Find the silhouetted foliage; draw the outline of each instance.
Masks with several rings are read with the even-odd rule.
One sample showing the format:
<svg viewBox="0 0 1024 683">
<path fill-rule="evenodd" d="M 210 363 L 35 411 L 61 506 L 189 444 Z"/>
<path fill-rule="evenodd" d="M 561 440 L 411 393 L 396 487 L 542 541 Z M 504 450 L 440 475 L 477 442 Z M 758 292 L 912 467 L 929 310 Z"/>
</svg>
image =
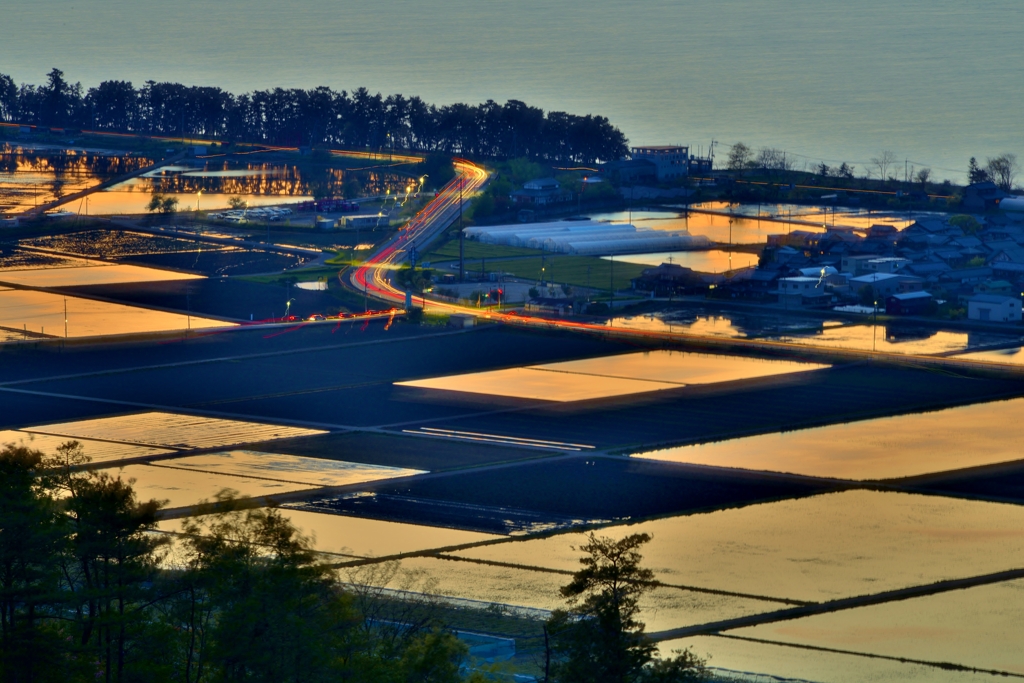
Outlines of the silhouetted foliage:
<svg viewBox="0 0 1024 683">
<path fill-rule="evenodd" d="M 30 124 L 169 136 L 198 136 L 222 140 L 311 147 L 323 145 L 380 150 L 398 149 L 491 158 L 528 158 L 585 164 L 622 158 L 627 152 L 626 137 L 603 116 L 546 112 L 514 99 L 502 104 L 490 100 L 478 105 L 459 103 L 438 107 L 413 96 L 373 94 L 365 88 L 339 92 L 323 86 L 307 90 L 277 88 L 236 95 L 217 88 L 148 81 L 138 88 L 128 81 L 105 81 L 83 93 L 81 84 L 68 85 L 59 69 L 52 69 L 44 86 L 23 84 L 18 89 L 11 78 L 0 73 L 0 119 Z M 442 178 L 433 178 L 435 186 L 443 185 Z"/>
</svg>

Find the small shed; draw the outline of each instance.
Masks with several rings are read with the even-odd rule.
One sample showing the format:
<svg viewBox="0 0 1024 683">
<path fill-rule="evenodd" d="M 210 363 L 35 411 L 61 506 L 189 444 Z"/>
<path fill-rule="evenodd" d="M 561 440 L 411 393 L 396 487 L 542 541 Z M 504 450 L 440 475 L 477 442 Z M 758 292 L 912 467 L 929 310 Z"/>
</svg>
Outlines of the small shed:
<svg viewBox="0 0 1024 683">
<path fill-rule="evenodd" d="M 920 315 L 930 313 L 934 305 L 934 300 L 932 295 L 926 291 L 917 291 L 915 292 L 899 293 L 889 296 L 886 300 L 886 313 L 889 315 L 898 315 L 902 316 L 911 315 Z"/>
</svg>

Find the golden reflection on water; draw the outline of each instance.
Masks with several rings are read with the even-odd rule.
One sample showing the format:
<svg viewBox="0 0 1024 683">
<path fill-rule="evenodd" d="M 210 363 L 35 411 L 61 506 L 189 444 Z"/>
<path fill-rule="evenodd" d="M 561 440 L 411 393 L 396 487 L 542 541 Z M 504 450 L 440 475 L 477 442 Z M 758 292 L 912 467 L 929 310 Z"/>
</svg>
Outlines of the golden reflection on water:
<svg viewBox="0 0 1024 683">
<path fill-rule="evenodd" d="M 421 470 L 373 465 L 308 457 L 242 450 L 207 454 L 162 461 L 157 465 L 208 471 L 216 473 L 255 476 L 289 482 L 307 483 L 311 486 L 338 486 L 422 474 Z"/>
<path fill-rule="evenodd" d="M 654 539 L 644 550 L 645 561 L 663 582 L 779 598 L 818 601 L 871 593 L 1024 566 L 1024 507 L 910 494 L 863 491 L 850 491 L 700 514 L 604 528 L 598 533 L 617 538 L 633 533 L 650 532 Z M 579 553 L 571 549 L 586 538 L 580 533 L 567 533 L 544 539 L 516 541 L 458 552 L 466 557 L 576 571 Z"/>
<path fill-rule="evenodd" d="M 875 683 L 984 683 L 992 681 L 992 675 L 959 671 L 948 671 L 926 665 L 839 653 L 817 651 L 780 645 L 750 642 L 715 636 L 699 636 L 659 643 L 659 650 L 662 657 L 672 656 L 674 651 L 690 648 L 697 656 L 710 657 L 709 666 L 735 672 L 765 672 L 781 678 L 820 683 L 861 683 L 868 681 Z"/>
<path fill-rule="evenodd" d="M 452 597 L 548 610 L 566 607 L 558 589 L 570 581 L 569 575 L 433 558 L 410 558 L 402 560 L 402 568 L 423 573 L 432 583 L 431 593 Z M 648 632 L 759 613 L 780 608 L 779 604 L 751 599 L 702 593 L 667 587 L 658 587 L 641 601 L 641 618 L 646 624 Z"/>
<path fill-rule="evenodd" d="M 145 446 L 131 445 L 81 439 L 77 439 L 83 447 L 85 455 L 89 457 L 91 462 L 104 462 L 169 453 L 173 451 L 165 449 Z M 25 446 L 42 452 L 47 455 L 54 455 L 59 446 L 74 439 L 64 436 L 58 436 L 40 433 L 34 433 L 30 427 L 22 430 L 12 430 L 0 431 L 0 444 L 12 443 Z"/>
<path fill-rule="evenodd" d="M 108 335 L 230 327 L 235 323 L 179 314 L 44 292 L 25 290 L 0 290 L 0 326 L 16 331 L 24 329 L 33 333 L 41 333 L 54 337 L 65 337 L 65 320 L 67 320 L 67 337 L 72 338 Z M 65 302 L 67 307 L 67 316 L 65 319 Z"/>
<path fill-rule="evenodd" d="M 651 254 L 628 254 L 611 257 L 601 257 L 607 260 L 652 266 L 657 266 L 668 262 L 700 272 L 711 273 L 718 273 L 757 265 L 759 258 L 759 254 L 742 252 L 731 252 L 719 250 L 702 250 L 698 251 L 664 252 Z"/>
<path fill-rule="evenodd" d="M 362 557 L 379 557 L 490 540 L 500 538 L 495 535 L 444 528 L 374 520 L 348 516 L 281 508 L 280 512 L 296 526 L 304 535 L 313 537 L 315 549 L 320 552 Z M 182 520 L 164 520 L 158 525 L 161 530 L 175 532 L 181 529 Z"/>
<path fill-rule="evenodd" d="M 1008 349 L 984 351 L 959 354 L 955 357 L 968 360 L 1019 365 L 1024 365 L 1024 348 L 1019 347 Z"/>
<path fill-rule="evenodd" d="M 90 438 L 139 444 L 189 449 L 194 448 L 216 448 L 276 439 L 325 434 L 325 431 L 280 425 L 159 412 L 150 412 L 51 424 L 34 428 L 40 431 L 77 438 Z"/>
<path fill-rule="evenodd" d="M 828 367 L 824 365 L 659 350 L 591 359 L 395 383 L 405 386 L 564 402 L 607 397 L 678 388 L 694 384 L 706 384 L 816 370 Z"/>
<path fill-rule="evenodd" d="M 223 474 L 216 474 L 139 464 L 105 470 L 114 476 L 119 476 L 124 480 L 135 479 L 133 487 L 139 501 L 151 500 L 166 501 L 165 508 L 185 507 L 214 499 L 217 493 L 225 489 L 236 490 L 240 497 L 270 496 L 300 490 L 315 488 L 307 484 L 293 483 Z"/>
<path fill-rule="evenodd" d="M 1024 621 L 1024 581 L 1016 580 L 871 606 L 734 630 L 732 635 L 937 662 L 950 662 L 966 666 L 1024 674 L 1024 652 L 1020 640 L 1020 626 Z"/>
<path fill-rule="evenodd" d="M 877 419 L 640 453 L 632 457 L 664 461 L 858 480 L 891 479 L 1024 459 L 1018 444 L 1006 435 L 1006 425 L 1014 423 L 1024 412 L 1024 398 Z"/>
<path fill-rule="evenodd" d="M 204 276 L 146 267 L 81 260 L 78 265 L 65 265 L 53 268 L 37 268 L 0 271 L 0 282 L 33 287 L 56 287 L 146 282 L 204 279 Z"/>
<path fill-rule="evenodd" d="M 806 336 L 797 336 L 783 335 L 770 338 L 789 343 L 863 350 L 874 350 L 887 353 L 925 355 L 960 350 L 968 346 L 968 333 L 940 331 L 936 332 L 928 331 L 919 336 L 903 336 L 897 333 L 893 333 L 885 326 L 863 325 L 847 326 L 828 328 L 817 334 Z"/>
</svg>

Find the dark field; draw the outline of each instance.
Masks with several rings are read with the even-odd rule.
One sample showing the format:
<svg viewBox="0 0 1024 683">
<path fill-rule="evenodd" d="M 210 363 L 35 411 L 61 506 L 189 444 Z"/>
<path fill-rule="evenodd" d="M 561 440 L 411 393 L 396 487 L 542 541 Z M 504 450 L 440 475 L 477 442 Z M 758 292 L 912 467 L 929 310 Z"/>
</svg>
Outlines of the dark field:
<svg viewBox="0 0 1024 683">
<path fill-rule="evenodd" d="M 401 486 L 378 485 L 374 495 L 345 497 L 315 503 L 316 507 L 362 516 L 496 533 L 509 533 L 562 527 L 607 520 L 622 520 L 737 506 L 761 501 L 802 496 L 835 489 L 834 483 L 791 477 L 635 461 L 624 458 L 577 458 L 552 461 L 535 461 L 518 467 L 480 472 L 467 471 L 454 476 L 424 480 Z"/>
<path fill-rule="evenodd" d="M 388 466 L 440 471 L 473 467 L 488 464 L 545 457 L 551 454 L 538 451 L 455 441 L 448 441 L 366 432 L 348 432 L 280 440 L 267 444 L 259 449 L 270 452 Z"/>
<path fill-rule="evenodd" d="M 616 354 L 638 350 L 632 345 L 590 337 L 487 326 L 461 331 L 378 320 L 244 330 L 164 343 L 3 348 L 0 353 L 0 427 L 11 428 L 86 417 L 156 410 L 326 428 L 335 434 L 261 443 L 259 450 L 427 470 L 436 474 L 408 484 L 366 484 L 346 491 L 361 494 L 324 503 L 339 513 L 504 533 L 554 528 L 581 523 L 682 513 L 813 494 L 836 487 L 836 482 L 582 454 L 566 457 L 559 452 L 403 435 L 402 430 L 437 427 L 514 437 L 591 444 L 599 451 L 617 452 L 657 444 L 691 442 L 843 421 L 1023 394 L 1020 383 L 891 366 L 851 364 L 808 373 L 588 401 L 558 403 L 394 386 L 396 381 Z M 931 487 L 968 496 L 981 489 L 1020 497 L 1024 473 L 1010 476 L 930 482 Z M 212 279 L 191 298 L 216 309 L 250 287 L 276 287 Z M 123 297 L 170 297 L 165 287 L 112 287 Z"/>
<path fill-rule="evenodd" d="M 239 321 L 264 320 L 285 315 L 287 300 L 293 299 L 289 313 L 304 318 L 314 313 L 331 314 L 348 310 L 329 291 L 312 291 L 252 282 L 230 278 L 211 278 L 202 280 L 184 280 L 66 287 L 59 290 L 127 304 L 170 310 Z"/>
<path fill-rule="evenodd" d="M 193 245 L 191 251 L 155 253 L 125 256 L 116 259 L 120 262 L 165 269 L 193 272 L 211 277 L 248 275 L 262 273 L 277 272 L 300 265 L 309 258 L 290 255 L 237 249 L 207 248 L 208 245 Z"/>
</svg>

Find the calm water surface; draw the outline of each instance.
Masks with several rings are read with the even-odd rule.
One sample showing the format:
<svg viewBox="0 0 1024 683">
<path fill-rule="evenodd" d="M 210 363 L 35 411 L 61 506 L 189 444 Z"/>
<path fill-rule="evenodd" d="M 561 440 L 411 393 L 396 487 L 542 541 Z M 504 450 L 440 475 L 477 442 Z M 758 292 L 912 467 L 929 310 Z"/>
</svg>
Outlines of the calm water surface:
<svg viewBox="0 0 1024 683">
<path fill-rule="evenodd" d="M 956 663 L 964 666 L 1024 674 L 1024 649 L 1020 648 L 1019 625 L 1024 617 L 1024 581 L 1017 580 L 901 601 L 730 631 L 731 635 L 926 661 Z"/>
<path fill-rule="evenodd" d="M 417 95 L 435 103 L 517 99 L 548 109 L 608 115 L 635 144 L 677 143 L 707 146 L 713 138 L 725 145 L 738 141 L 784 149 L 800 163 L 848 161 L 861 169 L 884 148 L 947 176 L 962 177 L 969 156 L 992 156 L 1022 144 L 1024 121 L 1019 115 L 1019 65 L 1024 62 L 1024 7 L 1016 0 L 965 3 L 954 0 L 863 1 L 854 6 L 840 0 L 795 0 L 785 3 L 731 0 L 709 3 L 668 0 L 630 3 L 596 0 L 584 6 L 528 0 L 511 4 L 455 0 L 441 5 L 405 0 L 384 0 L 378 3 L 253 0 L 155 2 L 128 0 L 71 3 L 66 0 L 7 0 L 4 5 L 5 38 L 0 48 L 0 65 L 19 82 L 41 83 L 54 65 L 87 87 L 108 79 L 175 81 L 242 91 L 259 88 L 327 86 Z"/>
<path fill-rule="evenodd" d="M 906 415 L 673 448 L 636 454 L 635 457 L 665 461 L 859 480 L 891 479 L 1019 460 L 1024 457 L 1014 440 L 1006 438 L 1002 426 L 1015 421 L 1024 413 L 1024 398 L 1006 401 L 973 405 L 932 412 Z"/>
<path fill-rule="evenodd" d="M 645 561 L 665 583 L 711 588 L 777 598 L 817 601 L 866 594 L 959 577 L 974 576 L 1024 565 L 1024 507 L 930 496 L 868 491 L 850 491 L 805 498 L 602 528 L 601 534 L 615 538 L 634 533 L 650 533 L 654 538 L 644 550 Z M 586 537 L 580 533 L 564 533 L 550 538 L 516 541 L 460 551 L 456 554 L 478 559 L 574 571 L 579 567 L 579 552 L 573 549 Z"/>
</svg>

